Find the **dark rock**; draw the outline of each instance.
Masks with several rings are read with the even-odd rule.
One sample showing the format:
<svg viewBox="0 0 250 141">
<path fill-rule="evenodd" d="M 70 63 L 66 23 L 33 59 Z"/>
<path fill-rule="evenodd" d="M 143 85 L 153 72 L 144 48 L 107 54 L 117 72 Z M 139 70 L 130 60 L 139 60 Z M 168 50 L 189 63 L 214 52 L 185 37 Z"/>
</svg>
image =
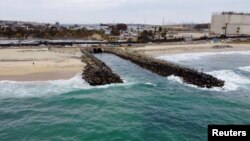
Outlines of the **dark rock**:
<svg viewBox="0 0 250 141">
<path fill-rule="evenodd" d="M 232 46 L 228 45 L 216 45 L 211 48 L 217 49 L 228 48 L 234 48 Z"/>
<path fill-rule="evenodd" d="M 210 75 L 200 72 L 196 71 L 196 70 L 181 66 L 174 63 L 169 62 L 160 60 L 143 55 L 133 52 L 125 50 L 120 49 L 108 48 L 103 48 L 103 52 L 110 53 L 114 54 L 120 57 L 130 61 L 142 67 L 143 68 L 147 69 L 162 76 L 166 76 L 174 75 L 182 78 L 185 83 L 187 83 L 195 85 L 199 87 L 204 87 L 208 88 L 217 87 L 223 87 L 225 82 L 214 77 Z"/>
<path fill-rule="evenodd" d="M 99 60 L 95 57 L 89 53 L 83 50 L 82 51 L 83 55 L 82 56 L 82 62 L 86 63 L 86 66 L 83 72 L 83 76 L 82 74 L 83 79 L 91 85 L 93 86 L 110 84 L 115 83 L 123 83 L 122 79 L 116 74 L 114 74 L 110 68 L 104 63 Z"/>
</svg>

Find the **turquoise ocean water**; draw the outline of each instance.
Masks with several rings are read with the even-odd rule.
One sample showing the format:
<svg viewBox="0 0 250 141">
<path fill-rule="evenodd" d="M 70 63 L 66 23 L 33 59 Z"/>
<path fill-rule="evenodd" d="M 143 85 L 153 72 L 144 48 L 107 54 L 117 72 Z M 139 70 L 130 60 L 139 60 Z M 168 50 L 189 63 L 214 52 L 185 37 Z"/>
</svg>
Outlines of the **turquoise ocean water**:
<svg viewBox="0 0 250 141">
<path fill-rule="evenodd" d="M 0 81 L 0 140 L 4 141 L 117 141 L 123 140 L 130 141 L 207 141 L 207 124 L 250 124 L 250 52 L 228 52 L 226 53 L 207 53 L 160 56 L 157 58 L 169 60 L 199 70 L 203 70 L 226 81 L 226 86 L 223 88 L 218 88 L 210 90 L 206 89 L 201 89 L 194 86 L 182 83 L 181 79 L 173 76 L 167 78 L 156 75 L 114 55 L 102 54 L 95 55 L 100 59 L 107 63 L 111 68 L 125 80 L 125 84 L 117 84 L 98 87 L 92 87 L 82 81 L 80 74 L 68 80 L 62 80 L 42 82 L 24 82 Z"/>
</svg>

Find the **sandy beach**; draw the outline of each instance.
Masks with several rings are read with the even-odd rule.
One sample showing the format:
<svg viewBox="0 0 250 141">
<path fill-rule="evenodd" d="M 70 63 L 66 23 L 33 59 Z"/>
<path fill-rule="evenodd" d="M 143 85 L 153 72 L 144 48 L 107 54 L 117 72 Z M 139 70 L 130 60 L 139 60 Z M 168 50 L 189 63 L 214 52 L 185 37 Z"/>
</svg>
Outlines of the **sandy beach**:
<svg viewBox="0 0 250 141">
<path fill-rule="evenodd" d="M 148 45 L 144 47 L 136 47 L 131 49 L 140 53 L 144 53 L 151 56 L 156 56 L 168 54 L 176 54 L 185 53 L 204 52 L 217 52 L 236 51 L 246 51 L 250 50 L 250 44 L 236 44 L 218 43 L 206 43 L 202 44 L 174 44 L 176 45 L 170 44 L 171 45 L 166 44 L 152 45 Z M 215 46 L 225 46 L 227 45 L 232 47 L 230 48 L 212 48 Z"/>
<path fill-rule="evenodd" d="M 0 49 L 0 80 L 26 81 L 43 81 L 50 80 L 67 79 L 72 77 L 82 72 L 84 65 L 81 61 L 80 56 L 81 58 L 81 52 L 76 49 L 58 49 L 48 50 L 48 48 L 39 48 L 18 48 L 4 49 Z"/>
<path fill-rule="evenodd" d="M 0 49 L 0 80 L 25 81 L 42 81 L 64 79 L 68 79 L 82 73 L 85 65 L 81 60 L 81 53 L 79 48 L 54 48 L 50 49 L 46 48 L 32 48 L 18 48 Z M 144 47 L 134 47 L 130 49 L 139 53 L 145 53 L 145 54 L 153 57 L 162 55 L 171 54 L 189 53 L 200 52 L 215 52 L 238 51 L 250 51 L 250 44 L 237 44 L 215 43 L 217 44 L 209 43 L 204 43 L 202 44 L 154 44 L 148 45 Z M 215 46 L 226 46 L 224 45 L 231 46 L 228 48 L 212 48 Z"/>
</svg>

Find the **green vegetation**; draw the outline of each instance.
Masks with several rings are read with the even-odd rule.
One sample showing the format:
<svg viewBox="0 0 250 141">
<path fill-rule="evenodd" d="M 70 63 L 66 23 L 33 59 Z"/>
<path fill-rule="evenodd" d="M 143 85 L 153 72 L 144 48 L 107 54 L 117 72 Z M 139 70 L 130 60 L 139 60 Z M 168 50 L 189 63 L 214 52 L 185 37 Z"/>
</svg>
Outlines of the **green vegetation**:
<svg viewBox="0 0 250 141">
<path fill-rule="evenodd" d="M 111 28 L 111 35 L 115 36 L 119 36 L 121 32 L 122 31 L 126 31 L 128 28 L 129 27 L 125 24 L 115 24 L 117 25 L 113 25 L 108 28 Z"/>
<path fill-rule="evenodd" d="M 141 32 L 138 38 L 138 41 L 141 42 L 148 42 L 153 40 L 154 35 L 153 31 L 149 30 L 151 31 L 143 30 L 145 31 Z"/>
<path fill-rule="evenodd" d="M 53 26 L 51 27 L 50 28 L 48 24 L 47 26 L 29 26 L 29 28 L 18 27 L 14 28 L 9 27 L 5 28 L 0 28 L 0 37 L 15 38 L 22 39 L 33 38 L 52 39 L 88 39 L 97 34 L 98 36 L 99 34 L 102 39 L 106 39 L 107 38 L 103 30 L 88 30 L 84 28 L 78 29 L 74 29 L 62 27 L 55 27 Z"/>
</svg>

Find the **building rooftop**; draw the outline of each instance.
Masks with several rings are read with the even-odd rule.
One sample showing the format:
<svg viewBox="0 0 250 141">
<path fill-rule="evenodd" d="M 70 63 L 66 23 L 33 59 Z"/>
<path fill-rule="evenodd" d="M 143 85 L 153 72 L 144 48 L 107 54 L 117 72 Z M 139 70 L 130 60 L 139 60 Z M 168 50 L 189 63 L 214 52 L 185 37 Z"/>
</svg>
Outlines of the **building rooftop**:
<svg viewBox="0 0 250 141">
<path fill-rule="evenodd" d="M 250 13 L 246 12 L 240 12 L 226 11 L 228 12 L 225 11 L 223 12 L 215 12 L 211 15 L 250 15 Z"/>
</svg>

